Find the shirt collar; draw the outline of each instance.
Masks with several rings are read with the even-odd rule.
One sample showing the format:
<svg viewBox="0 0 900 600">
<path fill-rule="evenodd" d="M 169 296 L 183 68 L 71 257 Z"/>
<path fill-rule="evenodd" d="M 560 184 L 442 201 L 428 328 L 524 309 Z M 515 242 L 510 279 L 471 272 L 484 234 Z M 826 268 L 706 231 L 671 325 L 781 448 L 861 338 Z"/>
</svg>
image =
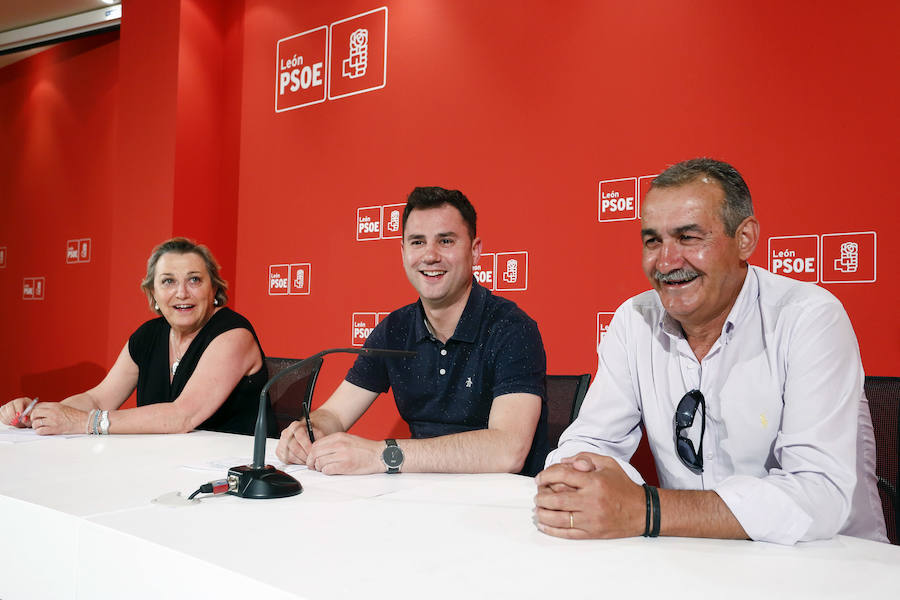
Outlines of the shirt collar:
<svg viewBox="0 0 900 600">
<path fill-rule="evenodd" d="M 414 312 L 414 331 L 416 342 L 420 342 L 425 339 L 434 337 L 426 323 L 427 323 L 423 307 L 420 298 L 416 303 L 416 309 Z"/>
<path fill-rule="evenodd" d="M 758 278 L 752 266 L 748 268 L 741 290 L 725 321 L 719 338 L 726 344 L 734 334 L 734 329 L 745 317 L 751 310 L 759 294 Z M 663 332 L 673 337 L 684 337 L 682 328 L 679 322 L 668 314 L 663 307 L 659 322 L 659 326 Z"/>
<path fill-rule="evenodd" d="M 473 343 L 476 339 L 479 331 L 483 313 L 489 292 L 473 278 L 473 284 L 465 307 L 453 334 L 450 339 L 462 342 Z M 415 335 L 416 341 L 434 337 L 430 330 L 421 300 L 417 300 L 417 316 L 415 324 Z"/>
<path fill-rule="evenodd" d="M 746 319 L 747 315 L 751 313 L 756 303 L 759 296 L 759 287 L 757 275 L 753 268 L 748 266 L 747 272 L 740 292 L 729 314 L 723 327 L 722 333 L 726 342 L 734 335 L 734 331 L 737 326 Z"/>
</svg>

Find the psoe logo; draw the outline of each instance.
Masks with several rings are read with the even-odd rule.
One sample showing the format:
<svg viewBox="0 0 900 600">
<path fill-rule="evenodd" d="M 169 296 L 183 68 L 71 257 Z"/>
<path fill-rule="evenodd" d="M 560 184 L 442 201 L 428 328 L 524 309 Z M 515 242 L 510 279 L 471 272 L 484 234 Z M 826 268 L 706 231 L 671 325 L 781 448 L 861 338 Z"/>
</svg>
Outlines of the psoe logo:
<svg viewBox="0 0 900 600">
<path fill-rule="evenodd" d="M 91 238 L 82 238 L 82 239 L 67 240 L 66 257 L 66 264 L 83 263 L 89 263 L 91 260 Z"/>
<path fill-rule="evenodd" d="M 382 210 L 382 206 L 371 206 L 367 207 L 362 207 L 357 209 L 357 216 L 356 237 L 357 241 L 364 241 L 381 239 Z"/>
<path fill-rule="evenodd" d="M 268 295 L 289 295 L 290 264 L 269 265 L 268 288 Z"/>
<path fill-rule="evenodd" d="M 614 312 L 598 312 L 597 315 L 596 344 L 598 347 L 603 340 L 607 332 L 612 319 L 614 315 Z"/>
<path fill-rule="evenodd" d="M 388 11 L 387 6 L 376 9 L 333 22 L 330 27 L 331 32 L 329 68 L 329 99 L 336 99 L 384 88 L 386 84 L 387 29 Z"/>
<path fill-rule="evenodd" d="M 0 246 L 0 268 L 6 268 L 7 264 L 7 247 L 3 246 Z"/>
<path fill-rule="evenodd" d="M 275 112 L 281 112 L 323 102 L 327 99 L 336 99 L 384 88 L 386 84 L 388 7 L 382 7 L 277 40 L 277 53 Z"/>
<path fill-rule="evenodd" d="M 381 223 L 381 235 L 382 239 L 398 239 L 402 237 L 401 229 L 402 223 L 402 214 L 406 204 L 393 204 L 391 205 L 384 205 L 381 209 L 382 216 Z"/>
<path fill-rule="evenodd" d="M 27 277 L 23 279 L 23 300 L 45 300 L 45 277 Z"/>
<path fill-rule="evenodd" d="M 310 295 L 310 285 L 311 263 L 301 263 L 299 264 L 291 264 L 289 271 L 289 279 L 290 281 L 289 294 L 294 295 Z"/>
<path fill-rule="evenodd" d="M 294 264 L 278 264 L 269 266 L 268 289 L 268 295 L 310 295 L 310 289 L 311 263 L 296 263 Z"/>
<path fill-rule="evenodd" d="M 328 26 L 323 26 L 277 40 L 277 56 L 275 108 L 276 113 L 324 102 L 326 98 L 326 66 L 328 43 Z"/>
<path fill-rule="evenodd" d="M 814 283 L 818 283 L 818 260 L 819 240 L 818 235 L 777 236 L 770 237 L 768 241 L 768 268 L 770 272 L 802 281 Z"/>
<path fill-rule="evenodd" d="M 496 253 L 495 268 L 495 289 L 498 291 L 522 291 L 527 290 L 528 282 L 528 251 L 521 251 L 519 252 L 504 252 Z"/>
<path fill-rule="evenodd" d="M 402 235 L 402 216 L 405 204 L 392 204 L 380 206 L 370 206 L 357 208 L 356 231 L 356 241 L 364 241 L 384 239 L 400 239 Z"/>
<path fill-rule="evenodd" d="M 636 177 L 618 179 L 600 180 L 599 187 L 598 222 L 606 222 L 630 220 L 638 219 L 637 181 Z"/>
<path fill-rule="evenodd" d="M 342 76 L 354 79 L 365 75 L 368 67 L 368 30 L 363 28 L 358 28 L 350 35 L 349 46 L 349 57 L 343 60 Z"/>
<path fill-rule="evenodd" d="M 877 278 L 877 235 L 875 231 L 861 232 L 821 234 L 821 283 L 868 283 L 875 282 Z"/>
<path fill-rule="evenodd" d="M 388 316 L 389 312 L 356 312 L 352 314 L 351 331 L 351 345 L 357 347 L 362 347 L 374 328 L 385 318 Z"/>
</svg>

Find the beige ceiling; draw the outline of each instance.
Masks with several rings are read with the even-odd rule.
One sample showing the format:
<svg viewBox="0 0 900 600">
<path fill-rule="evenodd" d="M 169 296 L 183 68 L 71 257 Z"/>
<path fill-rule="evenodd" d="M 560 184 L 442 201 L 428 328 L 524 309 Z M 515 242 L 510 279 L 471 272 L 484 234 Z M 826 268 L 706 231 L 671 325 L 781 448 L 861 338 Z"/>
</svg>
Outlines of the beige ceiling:
<svg viewBox="0 0 900 600">
<path fill-rule="evenodd" d="M 69 16 L 94 9 L 101 8 L 108 5 L 99 0 L 0 0 L 0 32 L 59 18 Z"/>
<path fill-rule="evenodd" d="M 108 5 L 100 0 L 0 0 L 0 32 L 18 28 L 72 15 L 106 6 Z M 50 47 L 46 46 L 36 49 L 4 55 L 0 55 L 0 68 Z"/>
</svg>

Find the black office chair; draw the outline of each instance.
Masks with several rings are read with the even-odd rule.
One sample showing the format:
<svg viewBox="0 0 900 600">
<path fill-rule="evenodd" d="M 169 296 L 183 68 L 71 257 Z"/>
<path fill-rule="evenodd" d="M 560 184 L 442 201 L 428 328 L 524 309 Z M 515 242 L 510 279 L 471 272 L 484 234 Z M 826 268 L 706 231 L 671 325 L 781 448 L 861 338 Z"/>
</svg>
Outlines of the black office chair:
<svg viewBox="0 0 900 600">
<path fill-rule="evenodd" d="M 303 368 L 288 374 L 273 384 L 269 391 L 269 398 L 272 409 L 269 418 L 275 418 L 279 433 L 291 423 L 304 417 L 302 405 L 304 401 L 310 402 L 317 377 L 324 360 L 320 357 L 311 364 L 311 369 Z M 272 357 L 266 357 L 266 363 L 270 380 L 283 369 L 297 362 L 301 359 Z"/>
<path fill-rule="evenodd" d="M 864 387 L 872 418 L 876 445 L 876 474 L 878 478 L 878 486 L 883 508 L 888 537 L 892 544 L 900 545 L 900 523 L 897 518 L 900 514 L 900 498 L 898 498 L 898 479 L 900 479 L 900 451 L 898 451 L 898 439 L 900 435 L 900 377 L 866 376 Z"/>
<path fill-rule="evenodd" d="M 549 445 L 552 450 L 557 447 L 560 436 L 565 429 L 577 416 L 589 386 L 591 377 L 588 373 L 580 375 L 547 375 L 546 380 L 548 411 L 548 434 Z"/>
</svg>

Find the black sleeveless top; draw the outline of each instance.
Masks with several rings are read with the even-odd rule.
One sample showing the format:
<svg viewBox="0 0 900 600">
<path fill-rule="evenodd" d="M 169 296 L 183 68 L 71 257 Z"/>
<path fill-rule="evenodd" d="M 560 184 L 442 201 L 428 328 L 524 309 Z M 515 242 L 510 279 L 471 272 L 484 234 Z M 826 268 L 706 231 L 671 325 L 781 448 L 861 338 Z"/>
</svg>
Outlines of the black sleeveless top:
<svg viewBox="0 0 900 600">
<path fill-rule="evenodd" d="M 268 378 L 264 354 L 251 324 L 246 318 L 226 307 L 215 313 L 193 339 L 181 360 L 170 384 L 169 377 L 169 346 L 170 324 L 162 317 L 147 321 L 131 335 L 128 345 L 130 356 L 139 368 L 137 387 L 137 406 L 174 401 L 180 394 L 193 373 L 204 351 L 217 336 L 228 331 L 241 328 L 249 330 L 255 339 L 263 360 L 262 368 L 254 374 L 242 377 L 233 391 L 216 412 L 200 425 L 197 429 L 253 435 L 255 429 L 260 393 Z M 278 437 L 277 425 L 269 407 L 267 437 Z"/>
</svg>

